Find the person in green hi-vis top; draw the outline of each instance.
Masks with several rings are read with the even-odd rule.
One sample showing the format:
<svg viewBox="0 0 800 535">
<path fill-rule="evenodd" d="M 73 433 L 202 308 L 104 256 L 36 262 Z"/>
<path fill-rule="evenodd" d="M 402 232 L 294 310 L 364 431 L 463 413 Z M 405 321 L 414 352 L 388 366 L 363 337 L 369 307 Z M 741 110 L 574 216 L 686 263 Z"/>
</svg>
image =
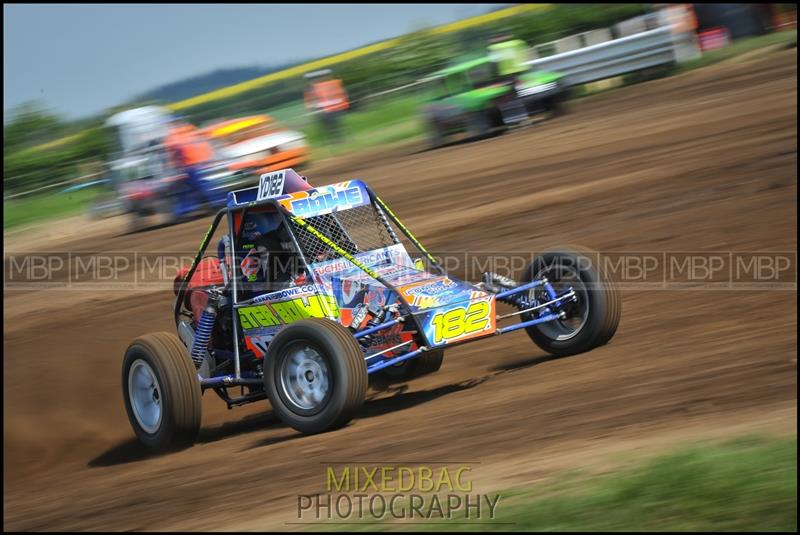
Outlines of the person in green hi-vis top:
<svg viewBox="0 0 800 535">
<path fill-rule="evenodd" d="M 490 58 L 498 65 L 498 74 L 504 77 L 509 76 L 513 76 L 528 70 L 526 63 L 528 60 L 528 47 L 526 42 L 508 35 L 502 35 L 494 38 L 489 41 L 488 51 Z"/>
</svg>

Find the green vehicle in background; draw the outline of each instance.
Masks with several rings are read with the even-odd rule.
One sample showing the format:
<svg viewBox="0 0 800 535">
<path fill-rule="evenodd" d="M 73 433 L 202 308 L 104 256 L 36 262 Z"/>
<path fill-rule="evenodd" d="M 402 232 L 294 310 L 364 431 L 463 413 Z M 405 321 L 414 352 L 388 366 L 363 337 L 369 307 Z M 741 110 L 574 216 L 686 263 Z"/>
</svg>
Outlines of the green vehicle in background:
<svg viewBox="0 0 800 535">
<path fill-rule="evenodd" d="M 517 124 L 540 112 L 555 115 L 562 113 L 568 88 L 561 73 L 530 70 L 525 63 L 525 43 L 516 39 L 490 45 L 487 56 L 461 62 L 434 73 L 428 83 L 432 96 L 424 109 L 431 147 L 435 148 L 444 144 L 449 135 L 466 132 L 469 137 L 483 137 L 496 128 Z"/>
</svg>

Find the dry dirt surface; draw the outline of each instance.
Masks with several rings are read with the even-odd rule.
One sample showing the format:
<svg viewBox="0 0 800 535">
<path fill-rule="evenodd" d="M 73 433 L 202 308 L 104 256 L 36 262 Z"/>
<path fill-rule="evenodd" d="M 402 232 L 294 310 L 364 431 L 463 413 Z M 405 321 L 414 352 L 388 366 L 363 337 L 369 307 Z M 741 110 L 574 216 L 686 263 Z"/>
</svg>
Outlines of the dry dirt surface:
<svg viewBox="0 0 800 535">
<path fill-rule="evenodd" d="M 204 422 L 198 442 L 192 449 L 159 457 L 148 456 L 133 439 L 121 399 L 120 372 L 123 352 L 133 338 L 147 332 L 173 330 L 170 289 L 108 290 L 5 290 L 4 294 L 4 528 L 14 530 L 295 529 L 297 495 L 324 492 L 324 464 L 330 462 L 475 463 L 476 492 L 541 481 L 556 470 L 586 465 L 608 452 L 651 451 L 682 440 L 763 430 L 796 434 L 796 290 L 625 289 L 621 327 L 610 344 L 586 354 L 557 360 L 544 354 L 521 332 L 448 350 L 441 372 L 388 391 L 372 391 L 358 417 L 342 431 L 304 437 L 275 420 L 266 401 L 229 411 L 210 391 L 204 398 Z M 719 65 L 573 102 L 567 116 L 492 138 L 431 151 L 409 145 L 324 162 L 307 171 L 312 183 L 323 184 L 347 178 L 366 179 L 429 248 L 436 251 L 538 251 L 557 243 L 577 243 L 602 252 L 791 252 L 796 251 L 797 175 L 797 56 L 794 48 L 736 64 Z M 192 251 L 202 238 L 207 220 L 127 235 L 111 220 L 88 237 L 61 237 L 39 244 L 33 237 L 6 240 L 6 254 L 22 250 L 94 251 Z"/>
</svg>

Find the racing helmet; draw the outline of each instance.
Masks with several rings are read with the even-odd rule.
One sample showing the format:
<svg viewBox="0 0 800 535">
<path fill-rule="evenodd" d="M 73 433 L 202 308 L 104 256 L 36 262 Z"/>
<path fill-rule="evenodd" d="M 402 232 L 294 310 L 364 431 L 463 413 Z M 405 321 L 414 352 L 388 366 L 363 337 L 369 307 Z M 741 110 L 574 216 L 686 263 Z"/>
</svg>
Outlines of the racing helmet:
<svg viewBox="0 0 800 535">
<path fill-rule="evenodd" d="M 240 264 L 241 271 L 247 282 L 262 282 L 267 283 L 266 289 L 275 289 L 288 285 L 295 271 L 294 265 L 295 255 L 289 232 L 284 226 L 284 222 L 278 213 L 274 211 L 261 211 L 249 214 L 242 229 L 241 242 L 241 247 L 249 251 Z"/>
<path fill-rule="evenodd" d="M 260 211 L 247 214 L 242 231 L 242 245 L 252 244 L 263 237 L 279 230 L 283 222 L 279 214 L 274 211 Z"/>
</svg>

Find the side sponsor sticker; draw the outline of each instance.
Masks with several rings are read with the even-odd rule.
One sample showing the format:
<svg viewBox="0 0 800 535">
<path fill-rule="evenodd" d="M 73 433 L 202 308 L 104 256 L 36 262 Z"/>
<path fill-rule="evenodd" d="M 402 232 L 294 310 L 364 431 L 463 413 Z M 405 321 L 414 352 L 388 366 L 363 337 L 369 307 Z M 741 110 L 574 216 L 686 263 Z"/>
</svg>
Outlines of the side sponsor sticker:
<svg viewBox="0 0 800 535">
<path fill-rule="evenodd" d="M 242 328 L 246 331 L 290 323 L 304 318 L 338 316 L 338 310 L 335 299 L 331 296 L 323 295 L 311 295 L 284 301 L 252 305 L 238 309 L 239 320 Z"/>
<path fill-rule="evenodd" d="M 322 215 L 370 204 L 369 195 L 363 182 L 357 180 L 349 181 L 320 187 L 290 194 L 280 198 L 278 202 L 297 217 L 304 218 Z"/>
<path fill-rule="evenodd" d="M 400 292 L 406 301 L 412 306 L 419 308 L 431 308 L 444 305 L 450 303 L 459 299 L 466 300 L 470 298 L 471 294 L 470 290 L 460 285 L 446 277 L 438 277 L 432 280 L 426 280 L 399 287 Z"/>
<path fill-rule="evenodd" d="M 411 261 L 401 243 L 390 246 L 357 254 L 353 257 L 366 266 L 375 269 L 382 277 L 390 270 L 398 270 L 411 265 Z M 348 260 L 344 258 L 330 260 L 315 263 L 310 266 L 312 270 L 314 280 L 323 287 L 326 292 L 332 293 L 331 282 L 335 275 L 340 278 L 350 278 L 356 281 L 363 276 L 370 280 L 370 278 Z"/>
</svg>

